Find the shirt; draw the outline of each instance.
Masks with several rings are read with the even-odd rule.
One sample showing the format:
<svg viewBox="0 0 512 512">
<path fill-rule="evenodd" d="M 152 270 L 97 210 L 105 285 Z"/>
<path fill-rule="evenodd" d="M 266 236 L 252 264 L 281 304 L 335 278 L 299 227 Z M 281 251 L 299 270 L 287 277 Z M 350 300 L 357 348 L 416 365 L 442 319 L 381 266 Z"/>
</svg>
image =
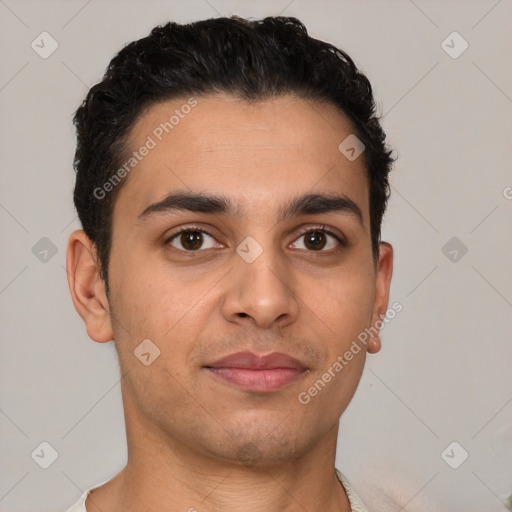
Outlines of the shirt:
<svg viewBox="0 0 512 512">
<path fill-rule="evenodd" d="M 352 512 L 368 512 L 367 509 L 341 472 L 335 469 L 337 476 L 345 490 L 350 503 Z M 80 498 L 72 507 L 67 510 L 67 512 L 87 512 L 85 505 L 86 497 L 95 489 L 102 486 L 106 481 L 84 492 Z"/>
</svg>

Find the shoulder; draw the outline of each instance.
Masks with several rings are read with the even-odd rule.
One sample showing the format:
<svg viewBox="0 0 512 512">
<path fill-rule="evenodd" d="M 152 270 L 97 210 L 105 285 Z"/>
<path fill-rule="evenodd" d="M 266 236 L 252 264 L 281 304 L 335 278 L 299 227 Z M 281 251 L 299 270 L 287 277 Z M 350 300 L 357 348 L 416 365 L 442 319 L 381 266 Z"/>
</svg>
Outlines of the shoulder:
<svg viewBox="0 0 512 512">
<path fill-rule="evenodd" d="M 66 512 L 87 512 L 86 506 L 85 503 L 87 498 L 92 491 L 100 487 L 105 484 L 109 480 L 105 481 L 104 481 L 97 485 L 85 491 L 80 497 L 78 501 L 69 508 Z"/>
<path fill-rule="evenodd" d="M 85 501 L 91 490 L 86 490 L 81 496 L 79 500 L 66 511 L 67 512 L 87 512 L 85 505 Z"/>
<path fill-rule="evenodd" d="M 368 512 L 367 508 L 366 508 L 359 497 L 353 489 L 347 480 L 338 469 L 335 469 L 337 475 L 346 492 L 350 502 L 352 512 Z"/>
</svg>

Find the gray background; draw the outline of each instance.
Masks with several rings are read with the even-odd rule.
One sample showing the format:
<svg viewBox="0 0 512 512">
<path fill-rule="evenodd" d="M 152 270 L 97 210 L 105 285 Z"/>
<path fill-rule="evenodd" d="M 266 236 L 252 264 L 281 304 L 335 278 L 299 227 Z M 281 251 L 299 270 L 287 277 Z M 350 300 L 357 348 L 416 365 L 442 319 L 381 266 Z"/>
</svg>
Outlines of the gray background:
<svg viewBox="0 0 512 512">
<path fill-rule="evenodd" d="M 244 16 L 289 15 L 300 18 L 314 37 L 328 40 L 346 50 L 372 81 L 387 135 L 399 155 L 392 178 L 392 195 L 382 237 L 393 243 L 396 255 L 391 300 L 402 303 L 404 309 L 383 331 L 383 351 L 370 357 L 357 393 L 341 422 L 337 464 L 372 511 L 504 511 L 506 498 L 512 493 L 512 351 L 510 322 L 512 309 L 511 234 L 512 191 L 511 152 L 512 71 L 510 67 L 512 2 L 505 0 L 457 1 L 262 1 L 258 2 L 213 0 L 178 1 L 44 1 L 0 0 L 1 76 L 0 82 L 1 164 L 0 224 L 1 229 L 0 306 L 1 329 L 0 360 L 0 511 L 36 511 L 65 510 L 87 488 L 113 476 L 125 464 L 126 450 L 118 371 L 112 343 L 101 345 L 90 340 L 71 302 L 66 282 L 65 261 L 67 238 L 79 225 L 72 205 L 74 134 L 70 119 L 89 87 L 99 80 L 110 58 L 127 42 L 146 35 L 154 25 L 170 20 L 182 22 L 237 13 Z M 56 51 L 44 60 L 30 45 L 45 30 L 59 43 Z M 46 470 L 37 465 L 50 455 L 30 457 L 44 440 L 58 452 L 58 459 Z M 460 52 L 463 43 L 453 36 L 441 44 L 455 30 L 470 44 L 467 50 L 455 59 L 445 51 Z M 449 466 L 460 464 L 464 449 L 470 455 L 456 470 Z M 452 441 L 459 443 L 454 450 L 441 455 Z"/>
</svg>

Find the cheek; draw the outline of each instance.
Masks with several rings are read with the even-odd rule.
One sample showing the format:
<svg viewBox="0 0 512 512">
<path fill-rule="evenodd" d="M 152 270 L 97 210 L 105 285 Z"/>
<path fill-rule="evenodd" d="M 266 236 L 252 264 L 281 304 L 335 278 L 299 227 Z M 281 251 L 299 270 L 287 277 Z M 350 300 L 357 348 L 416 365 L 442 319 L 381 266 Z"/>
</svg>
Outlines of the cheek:
<svg viewBox="0 0 512 512">
<path fill-rule="evenodd" d="M 375 289 L 370 275 L 354 270 L 349 272 L 340 272 L 339 278 L 330 279 L 322 284 L 322 286 L 307 302 L 315 307 L 317 315 L 327 325 L 337 341 L 338 349 L 358 336 L 358 334 L 370 325 Z M 310 285 L 309 290 L 314 289 Z"/>
<path fill-rule="evenodd" d="M 112 303 L 114 332 L 121 351 L 128 356 L 144 339 L 150 339 L 161 351 L 161 360 L 173 366 L 178 366 L 183 363 L 191 349 L 190 342 L 203 327 L 202 318 L 207 320 L 209 313 L 204 310 L 210 306 L 205 294 L 213 285 L 205 275 L 200 279 L 187 277 L 181 272 L 162 262 L 154 261 L 150 264 L 134 259 L 130 261 L 119 259 L 117 267 L 112 274 Z"/>
</svg>

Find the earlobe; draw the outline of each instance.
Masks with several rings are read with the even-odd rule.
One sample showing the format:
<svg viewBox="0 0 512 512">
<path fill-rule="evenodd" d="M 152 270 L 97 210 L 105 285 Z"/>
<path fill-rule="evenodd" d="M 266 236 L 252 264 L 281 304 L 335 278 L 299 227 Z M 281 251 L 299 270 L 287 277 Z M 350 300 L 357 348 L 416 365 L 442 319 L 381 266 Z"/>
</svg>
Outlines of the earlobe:
<svg viewBox="0 0 512 512">
<path fill-rule="evenodd" d="M 370 332 L 374 333 L 368 343 L 367 353 L 376 353 L 380 351 L 381 345 L 380 330 L 384 322 L 388 307 L 390 287 L 393 268 L 393 247 L 387 242 L 381 242 L 379 246 L 379 258 L 376 271 L 376 288 Z"/>
<path fill-rule="evenodd" d="M 100 269 L 95 246 L 82 229 L 71 233 L 68 244 L 66 266 L 69 287 L 74 306 L 85 323 L 87 332 L 90 338 L 97 342 L 104 343 L 113 339 L 113 333 L 110 318 L 109 305 L 105 289 L 105 284 L 100 276 Z"/>
</svg>

